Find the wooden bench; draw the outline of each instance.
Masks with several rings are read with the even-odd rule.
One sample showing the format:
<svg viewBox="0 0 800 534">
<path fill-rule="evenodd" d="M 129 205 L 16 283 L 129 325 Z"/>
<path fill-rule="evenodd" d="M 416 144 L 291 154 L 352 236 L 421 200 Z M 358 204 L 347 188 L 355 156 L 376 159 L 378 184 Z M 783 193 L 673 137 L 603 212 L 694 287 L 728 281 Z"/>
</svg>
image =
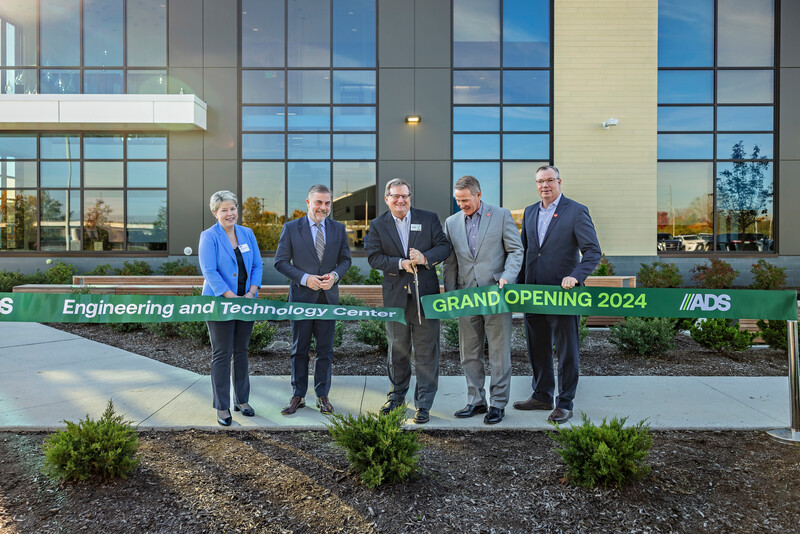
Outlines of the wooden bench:
<svg viewBox="0 0 800 534">
<path fill-rule="evenodd" d="M 203 276 L 164 276 L 160 275 L 146 276 L 102 276 L 74 275 L 72 283 L 76 285 L 144 285 L 148 286 L 159 285 L 194 286 L 202 286 L 204 280 Z"/>
</svg>

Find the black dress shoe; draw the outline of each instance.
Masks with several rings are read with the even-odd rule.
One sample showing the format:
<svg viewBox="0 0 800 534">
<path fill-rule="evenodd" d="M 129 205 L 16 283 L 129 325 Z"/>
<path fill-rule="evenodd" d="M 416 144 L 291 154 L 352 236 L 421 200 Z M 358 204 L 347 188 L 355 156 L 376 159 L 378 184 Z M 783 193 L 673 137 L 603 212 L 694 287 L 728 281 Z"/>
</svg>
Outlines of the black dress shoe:
<svg viewBox="0 0 800 534">
<path fill-rule="evenodd" d="M 294 395 L 296 396 L 292 396 L 288 404 L 282 409 L 281 413 L 284 415 L 291 415 L 295 413 L 299 408 L 305 407 L 305 403 L 304 398 Z"/>
<path fill-rule="evenodd" d="M 329 415 L 334 413 L 334 408 L 330 402 L 328 396 L 321 396 L 317 399 L 316 404 L 319 409 L 321 414 L 325 415 Z"/>
<path fill-rule="evenodd" d="M 234 403 L 234 411 L 241 411 L 243 416 L 250 417 L 254 417 L 255 413 L 252 407 L 248 407 L 244 408 L 240 404 Z"/>
<path fill-rule="evenodd" d="M 548 422 L 560 423 L 564 423 L 572 417 L 573 413 L 571 410 L 567 410 L 562 408 L 556 408 L 548 417 Z"/>
<path fill-rule="evenodd" d="M 523 401 L 517 401 L 513 403 L 513 408 L 521 410 L 553 410 L 553 404 L 547 402 L 541 401 L 533 397 L 531 397 Z"/>
<path fill-rule="evenodd" d="M 217 421 L 219 425 L 224 426 L 230 426 L 232 423 L 232 417 L 229 412 L 229 416 L 225 418 L 221 418 L 219 414 L 219 410 L 218 409 L 217 417 Z"/>
<path fill-rule="evenodd" d="M 384 415 L 388 414 L 395 409 L 403 405 L 400 401 L 390 399 L 380 408 L 380 413 Z"/>
<path fill-rule="evenodd" d="M 423 408 L 418 408 L 412 421 L 416 424 L 424 424 L 428 422 L 430 418 L 428 410 Z"/>
<path fill-rule="evenodd" d="M 488 412 L 484 419 L 484 424 L 496 424 L 502 421 L 504 416 L 504 409 L 494 407 L 490 407 Z"/>
<path fill-rule="evenodd" d="M 484 404 L 477 405 L 469 404 L 464 408 L 453 413 L 456 418 L 469 418 L 474 416 L 478 414 L 483 414 L 487 413 L 487 406 Z"/>
</svg>

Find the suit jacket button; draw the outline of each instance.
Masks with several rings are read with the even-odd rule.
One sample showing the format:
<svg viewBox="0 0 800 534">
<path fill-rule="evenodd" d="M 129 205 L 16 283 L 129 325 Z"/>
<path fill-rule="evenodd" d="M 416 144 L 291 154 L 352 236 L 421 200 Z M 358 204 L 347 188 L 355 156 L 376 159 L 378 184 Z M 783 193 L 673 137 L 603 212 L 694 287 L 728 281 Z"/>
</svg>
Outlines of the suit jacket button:
<svg viewBox="0 0 800 534">
<path fill-rule="evenodd" d="M 541 253 L 536 254 L 540 257 L 541 255 Z"/>
<path fill-rule="evenodd" d="M 233 277 L 236 277 L 237 275 L 237 273 L 235 273 L 234 272 Z"/>
</svg>

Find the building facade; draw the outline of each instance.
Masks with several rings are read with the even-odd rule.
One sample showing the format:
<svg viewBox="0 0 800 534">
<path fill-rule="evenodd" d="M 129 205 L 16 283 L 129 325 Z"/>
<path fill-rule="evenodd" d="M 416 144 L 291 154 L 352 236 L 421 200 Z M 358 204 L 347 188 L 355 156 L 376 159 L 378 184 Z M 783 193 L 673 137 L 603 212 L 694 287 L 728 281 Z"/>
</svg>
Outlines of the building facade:
<svg viewBox="0 0 800 534">
<path fill-rule="evenodd" d="M 533 182 L 536 167 L 549 162 L 560 168 L 565 194 L 589 206 L 603 250 L 621 274 L 635 274 L 641 263 L 662 259 L 678 264 L 685 273 L 711 255 L 724 257 L 745 275 L 759 257 L 787 268 L 790 285 L 800 286 L 800 238 L 796 234 L 800 180 L 800 38 L 783 29 L 800 20 L 800 4 L 783 0 L 206 0 L 2 0 L 0 14 L 0 268 L 33 272 L 48 258 L 61 257 L 83 269 L 142 258 L 156 265 L 177 256 L 195 258 L 199 233 L 214 222 L 207 201 L 213 192 L 227 188 L 239 194 L 243 223 L 255 229 L 264 256 L 272 255 L 283 223 L 305 212 L 305 191 L 314 183 L 328 184 L 334 192 L 333 217 L 346 224 L 355 264 L 366 268 L 363 247 L 369 220 L 386 209 L 382 193 L 386 181 L 399 176 L 412 183 L 414 206 L 435 211 L 443 219 L 453 212 L 452 182 L 468 173 L 481 180 L 484 200 L 509 208 L 518 219 L 526 206 L 538 200 Z M 282 283 L 284 278 L 267 268 L 264 283 Z"/>
</svg>

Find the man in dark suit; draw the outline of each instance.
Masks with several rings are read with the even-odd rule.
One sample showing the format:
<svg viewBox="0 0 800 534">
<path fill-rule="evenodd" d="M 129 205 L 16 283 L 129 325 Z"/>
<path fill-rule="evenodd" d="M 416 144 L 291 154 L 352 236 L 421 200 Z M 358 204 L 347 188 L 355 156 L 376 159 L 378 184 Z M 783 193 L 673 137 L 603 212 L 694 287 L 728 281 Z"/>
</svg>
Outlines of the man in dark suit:
<svg viewBox="0 0 800 534">
<path fill-rule="evenodd" d="M 410 208 L 411 189 L 407 182 L 398 178 L 388 182 L 385 188 L 385 201 L 390 210 L 371 221 L 366 249 L 370 267 L 383 271 L 384 276 L 382 288 L 383 306 L 404 308 L 406 323 L 386 322 L 388 342 L 388 375 L 392 385 L 386 402 L 381 409 L 381 413 L 388 413 L 403 404 L 410 384 L 412 348 L 417 381 L 414 396 L 416 410 L 414 422 L 420 425 L 429 421 L 429 414 L 438 386 L 439 342 L 439 320 L 425 319 L 418 301 L 421 296 L 440 293 L 435 266 L 450 255 L 450 245 L 436 213 Z M 417 270 L 418 286 L 414 283 Z"/>
<path fill-rule="evenodd" d="M 309 190 L 307 198 L 308 214 L 303 217 L 287 223 L 283 226 L 275 256 L 275 269 L 290 279 L 289 301 L 324 304 L 339 304 L 338 280 L 346 274 L 351 265 L 350 253 L 344 224 L 327 218 L 331 211 L 332 197 L 330 189 L 323 185 L 314 185 Z M 316 352 L 314 378 L 314 386 L 318 407 L 323 414 L 330 414 L 335 411 L 328 398 L 331 382 L 335 320 L 292 320 L 291 382 L 293 391 L 290 401 L 282 411 L 283 415 L 291 415 L 299 408 L 304 407 L 308 381 L 309 353 L 312 333 L 316 340 Z"/>
<path fill-rule="evenodd" d="M 582 284 L 601 260 L 601 251 L 588 208 L 561 195 L 561 178 L 557 168 L 547 164 L 536 171 L 536 185 L 541 201 L 525 209 L 522 228 L 522 239 L 525 255 L 518 282 L 526 284 L 559 285 L 567 290 Z M 533 371 L 532 386 L 533 392 L 530 398 L 513 404 L 514 408 L 522 410 L 553 410 L 547 421 L 562 423 L 571 418 L 579 374 L 579 316 L 536 314 L 525 314 L 528 351 Z M 553 409 L 555 382 L 553 367 L 553 345 L 558 353 L 558 395 Z"/>
</svg>

